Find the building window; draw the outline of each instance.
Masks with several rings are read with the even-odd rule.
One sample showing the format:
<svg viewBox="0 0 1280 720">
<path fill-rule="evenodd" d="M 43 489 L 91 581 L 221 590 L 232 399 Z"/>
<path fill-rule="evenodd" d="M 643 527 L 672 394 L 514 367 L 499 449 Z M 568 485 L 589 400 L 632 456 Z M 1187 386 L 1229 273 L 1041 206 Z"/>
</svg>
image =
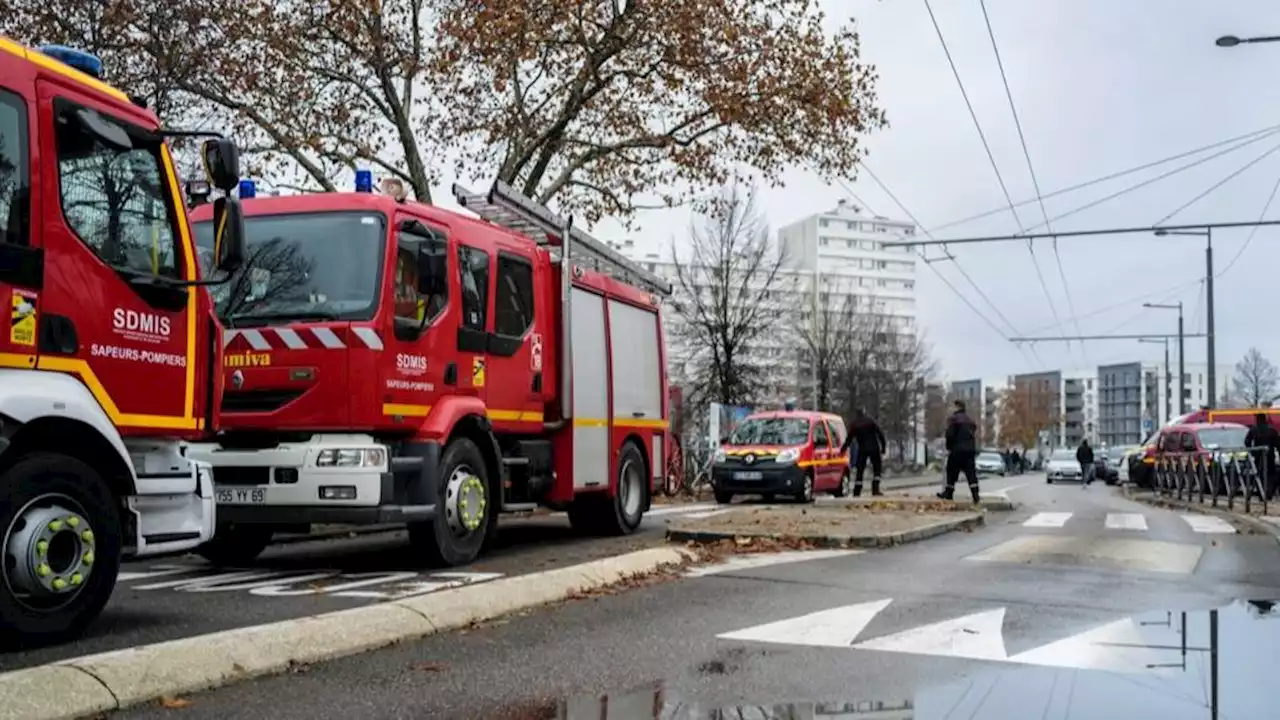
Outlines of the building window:
<svg viewBox="0 0 1280 720">
<path fill-rule="evenodd" d="M 829 226 L 829 221 L 826 219 L 820 219 L 819 222 L 820 227 L 825 228 Z"/>
<path fill-rule="evenodd" d="M 829 244 L 829 239 L 826 237 L 820 237 L 819 240 L 819 244 L 822 246 L 828 246 Z"/>
</svg>

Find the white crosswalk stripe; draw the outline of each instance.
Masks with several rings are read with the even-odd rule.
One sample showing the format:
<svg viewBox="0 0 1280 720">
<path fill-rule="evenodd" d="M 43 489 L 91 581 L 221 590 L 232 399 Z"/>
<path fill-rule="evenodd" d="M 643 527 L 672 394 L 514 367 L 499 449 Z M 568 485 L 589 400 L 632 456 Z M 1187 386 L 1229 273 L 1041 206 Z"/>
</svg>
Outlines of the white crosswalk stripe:
<svg viewBox="0 0 1280 720">
<path fill-rule="evenodd" d="M 1096 528 L 1097 519 L 1093 517 L 1082 518 L 1071 512 L 1041 512 L 1033 515 L 1021 523 L 1024 528 L 1057 530 L 1080 531 L 1088 530 L 1091 526 Z M 1236 534 L 1237 530 L 1226 520 L 1216 516 L 1187 513 L 1179 516 L 1193 532 L 1203 534 Z M 1150 529 L 1146 515 L 1142 513 L 1107 513 L 1103 525 L 1108 530 L 1139 532 L 1146 532 Z"/>
<path fill-rule="evenodd" d="M 1023 527 L 1038 528 L 1060 528 L 1064 526 L 1071 517 L 1073 513 L 1067 512 L 1041 512 L 1033 516 L 1023 523 Z"/>
<path fill-rule="evenodd" d="M 1235 534 L 1237 531 L 1232 525 L 1223 519 L 1215 516 L 1203 515 L 1186 514 L 1181 516 L 1191 527 L 1194 532 L 1210 534 Z"/>
<path fill-rule="evenodd" d="M 1109 529 L 1146 531 L 1148 528 L 1144 515 L 1137 513 L 1109 513 L 1106 518 L 1105 525 Z"/>
</svg>

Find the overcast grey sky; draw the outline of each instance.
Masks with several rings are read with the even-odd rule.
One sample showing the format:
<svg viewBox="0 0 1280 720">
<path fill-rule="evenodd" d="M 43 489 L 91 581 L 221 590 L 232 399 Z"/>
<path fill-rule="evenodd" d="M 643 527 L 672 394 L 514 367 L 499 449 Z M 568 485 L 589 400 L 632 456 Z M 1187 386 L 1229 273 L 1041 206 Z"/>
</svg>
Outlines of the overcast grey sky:
<svg viewBox="0 0 1280 720">
<path fill-rule="evenodd" d="M 1279 43 L 1220 49 L 1213 42 L 1218 35 L 1280 35 L 1280 3 L 1263 0 L 985 0 L 1040 186 L 1043 193 L 1280 123 Z M 880 96 L 892 126 L 868 139 L 868 164 L 927 229 L 1006 204 L 922 0 L 824 0 L 833 22 L 856 17 L 866 57 L 880 69 Z M 1109 236 L 1095 239 L 1062 239 L 1057 247 L 1070 292 L 1069 305 L 1049 241 L 1037 241 L 1034 250 L 1063 327 L 1056 324 L 1025 243 L 952 247 L 958 263 L 984 290 L 1013 328 L 1007 326 L 948 261 L 933 265 L 1007 334 L 1073 334 L 1072 304 L 1083 334 L 1174 330 L 1175 314 L 1141 308 L 1142 301 L 1186 303 L 1188 332 L 1204 327 L 1204 243 L 1197 237 Z M 1004 340 L 921 263 L 918 272 L 920 322 L 947 376 L 954 378 L 1008 374 L 1042 368 L 1077 367 L 1141 358 L 1154 362 L 1162 357 L 1161 347 L 1129 341 L 1037 345 L 1038 361 Z M 930 0 L 1010 194 L 1018 201 L 1035 197 L 978 0 Z M 1235 264 L 1217 280 L 1218 362 L 1234 362 L 1252 345 L 1280 361 L 1276 283 L 1280 230 L 1261 229 Z M 1054 224 L 1055 230 L 1150 225 L 1229 174 L 1280 144 L 1280 133 Z M 1257 220 L 1280 175 L 1279 149 L 1169 221 L 1188 223 Z M 788 176 L 787 188 L 764 191 L 761 205 L 775 227 L 832 206 L 848 193 L 799 169 Z M 1051 218 L 1196 158 L 1191 158 L 1044 201 Z M 665 250 L 673 229 L 687 225 L 687 215 L 679 211 L 648 214 L 636 240 Z M 1008 212 L 936 233 L 939 238 L 1019 231 L 1018 224 Z M 896 217 L 904 215 L 868 176 L 848 183 L 875 212 Z M 1215 265 L 1220 273 L 1243 246 L 1250 231 L 1233 229 L 1215 235 Z M 1018 209 L 1025 226 L 1045 220 L 1034 202 Z M 1188 362 L 1204 362 L 1204 341 L 1188 341 Z M 1267 219 L 1280 218 L 1280 198 L 1276 198 Z M 614 237 L 606 222 L 598 234 Z"/>
</svg>

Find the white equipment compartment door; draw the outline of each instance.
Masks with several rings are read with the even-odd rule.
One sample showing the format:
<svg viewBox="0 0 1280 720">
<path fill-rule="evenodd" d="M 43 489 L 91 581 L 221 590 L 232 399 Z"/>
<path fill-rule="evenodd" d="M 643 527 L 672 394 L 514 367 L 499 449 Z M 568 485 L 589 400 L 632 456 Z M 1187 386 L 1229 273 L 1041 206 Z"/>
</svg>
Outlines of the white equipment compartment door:
<svg viewBox="0 0 1280 720">
<path fill-rule="evenodd" d="M 575 489 L 608 486 L 610 472 L 608 397 L 608 351 L 605 332 L 605 299 L 601 296 L 573 287 L 571 305 L 571 350 L 573 377 L 573 479 Z"/>
<path fill-rule="evenodd" d="M 613 399 L 616 422 L 623 423 L 629 420 L 641 419 L 651 421 L 660 420 L 662 415 L 661 388 L 661 375 L 659 364 L 657 314 L 612 299 L 609 303 L 611 359 L 613 370 Z"/>
</svg>

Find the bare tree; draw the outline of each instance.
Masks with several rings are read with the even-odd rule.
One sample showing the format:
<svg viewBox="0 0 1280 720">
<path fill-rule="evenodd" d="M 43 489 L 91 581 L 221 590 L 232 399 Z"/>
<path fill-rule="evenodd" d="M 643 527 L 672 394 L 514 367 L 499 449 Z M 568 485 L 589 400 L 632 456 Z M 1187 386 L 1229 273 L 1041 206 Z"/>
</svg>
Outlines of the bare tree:
<svg viewBox="0 0 1280 720">
<path fill-rule="evenodd" d="M 838 279 L 833 283 L 814 282 L 808 291 L 797 295 L 798 306 L 794 312 L 798 319 L 795 332 L 801 348 L 799 360 L 801 375 L 806 375 L 811 383 L 816 410 L 834 408 L 833 393 L 841 368 L 847 365 L 848 355 L 852 352 L 857 334 L 861 328 L 857 295 L 852 294 Z"/>
<path fill-rule="evenodd" d="M 1280 377 L 1275 366 L 1255 347 L 1251 347 L 1235 366 L 1235 375 L 1233 379 L 1234 400 L 1244 407 L 1255 408 L 1269 404 L 1277 395 L 1277 386 L 1280 381 Z"/>
<path fill-rule="evenodd" d="M 681 319 L 673 338 L 687 353 L 683 370 L 689 382 L 686 404 L 716 402 L 728 405 L 749 404 L 760 396 L 766 377 L 760 353 L 763 338 L 775 333 L 775 314 L 781 306 L 778 290 L 784 275 L 784 257 L 755 206 L 754 191 L 735 186 L 723 191 L 716 209 L 703 217 L 702 227 L 691 226 L 688 254 L 682 259 L 673 241 L 671 252 L 676 275 L 670 307 Z"/>
</svg>

